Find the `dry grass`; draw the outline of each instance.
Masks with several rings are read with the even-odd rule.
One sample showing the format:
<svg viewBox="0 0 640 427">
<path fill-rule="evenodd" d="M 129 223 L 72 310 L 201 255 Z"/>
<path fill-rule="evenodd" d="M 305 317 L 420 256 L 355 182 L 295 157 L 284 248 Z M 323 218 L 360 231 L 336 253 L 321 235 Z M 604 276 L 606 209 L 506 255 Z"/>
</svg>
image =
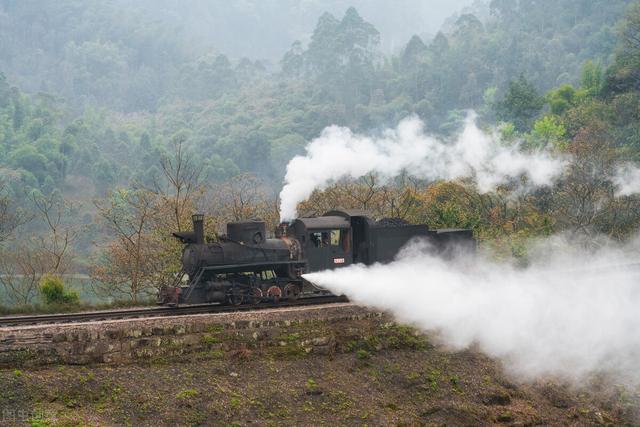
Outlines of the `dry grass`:
<svg viewBox="0 0 640 427">
<path fill-rule="evenodd" d="M 274 348 L 237 355 L 219 350 L 193 355 L 177 360 L 154 360 L 142 365 L 79 367 L 52 367 L 38 370 L 0 371 L 0 414 L 21 411 L 30 415 L 29 423 L 36 426 L 107 425 L 237 425 L 367 426 L 467 425 L 632 425 L 639 420 L 640 395 L 603 382 L 595 383 L 582 390 L 574 390 L 549 382 L 534 384 L 519 384 L 507 378 L 494 361 L 471 351 L 450 353 L 437 348 L 411 334 L 408 329 L 399 328 L 392 333 L 386 332 L 346 344 L 347 352 L 330 355 L 305 354 Z M 393 344 L 392 348 L 380 349 L 380 341 Z M 289 334 L 287 342 L 296 342 L 296 334 Z"/>
</svg>

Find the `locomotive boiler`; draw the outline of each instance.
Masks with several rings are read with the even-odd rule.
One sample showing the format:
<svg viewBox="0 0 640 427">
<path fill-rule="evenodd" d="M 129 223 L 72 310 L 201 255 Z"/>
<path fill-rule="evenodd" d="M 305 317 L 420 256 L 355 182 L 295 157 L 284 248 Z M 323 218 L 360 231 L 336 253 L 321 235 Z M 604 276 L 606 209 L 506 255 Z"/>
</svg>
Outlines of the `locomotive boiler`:
<svg viewBox="0 0 640 427">
<path fill-rule="evenodd" d="M 389 262 L 396 256 L 401 248 L 411 240 L 419 238 L 428 240 L 433 250 L 445 256 L 453 248 L 464 248 L 473 250 L 475 243 L 471 230 L 462 229 L 431 230 L 425 225 L 412 225 L 396 218 L 388 218 L 376 221 L 363 212 L 348 210 L 336 210 L 317 217 L 299 218 L 290 223 L 283 223 L 276 229 L 274 238 L 267 238 L 265 222 L 259 221 L 246 221 L 227 224 L 227 233 L 214 242 L 206 242 L 203 215 L 193 215 L 193 231 L 173 233 L 183 244 L 182 267 L 189 279 L 187 284 L 164 288 L 160 294 L 160 302 L 164 304 L 228 303 L 234 305 L 259 302 L 265 300 L 295 299 L 302 295 L 326 293 L 303 280 L 302 274 L 328 269 L 344 267 L 356 263 L 369 264 Z"/>
</svg>

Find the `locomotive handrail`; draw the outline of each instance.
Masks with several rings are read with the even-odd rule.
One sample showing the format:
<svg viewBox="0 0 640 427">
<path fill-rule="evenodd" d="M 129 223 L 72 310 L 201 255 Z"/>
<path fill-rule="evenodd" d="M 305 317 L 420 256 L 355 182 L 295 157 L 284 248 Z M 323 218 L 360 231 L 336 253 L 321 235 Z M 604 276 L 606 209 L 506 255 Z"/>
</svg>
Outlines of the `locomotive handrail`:
<svg viewBox="0 0 640 427">
<path fill-rule="evenodd" d="M 281 265 L 300 264 L 305 264 L 305 261 L 294 261 L 266 261 L 257 263 L 235 264 L 229 264 L 213 266 L 201 267 L 201 271 L 229 270 L 238 269 L 238 268 L 245 269 L 253 267 L 258 267 L 266 265 L 273 266 Z"/>
<path fill-rule="evenodd" d="M 196 276 L 193 280 L 190 280 L 189 287 L 189 288 L 185 297 L 184 300 L 186 302 L 188 301 L 191 294 L 195 286 L 199 282 L 201 278 L 204 273 L 204 269 L 202 268 L 201 267 Z"/>
</svg>

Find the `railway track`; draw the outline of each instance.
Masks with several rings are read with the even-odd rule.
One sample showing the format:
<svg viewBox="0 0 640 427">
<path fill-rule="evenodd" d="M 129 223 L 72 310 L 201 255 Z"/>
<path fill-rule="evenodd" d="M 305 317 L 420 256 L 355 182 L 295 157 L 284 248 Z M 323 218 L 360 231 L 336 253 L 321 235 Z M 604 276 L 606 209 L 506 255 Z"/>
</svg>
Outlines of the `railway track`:
<svg viewBox="0 0 640 427">
<path fill-rule="evenodd" d="M 302 297 L 296 300 L 276 302 L 263 302 L 258 304 L 237 306 L 205 304 L 174 307 L 158 307 L 134 309 L 127 309 L 44 315 L 22 316 L 0 317 L 0 328 L 15 326 L 80 323 L 81 322 L 107 320 L 164 317 L 209 313 L 223 313 L 303 306 L 307 306 L 340 302 L 348 302 L 347 298 L 343 296 L 314 296 L 312 297 Z"/>
</svg>

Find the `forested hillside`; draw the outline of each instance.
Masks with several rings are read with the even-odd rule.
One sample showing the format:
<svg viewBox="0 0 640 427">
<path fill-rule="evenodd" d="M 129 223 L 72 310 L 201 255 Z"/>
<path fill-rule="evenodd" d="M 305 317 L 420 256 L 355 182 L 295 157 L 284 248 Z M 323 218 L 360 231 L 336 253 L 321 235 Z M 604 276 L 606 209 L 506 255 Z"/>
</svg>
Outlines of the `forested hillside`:
<svg viewBox="0 0 640 427">
<path fill-rule="evenodd" d="M 429 41 L 414 35 L 397 55 L 384 55 L 380 49 L 380 32 L 352 7 L 343 16 L 321 15 L 308 43 L 295 42 L 283 55 L 278 68 L 253 59 L 232 59 L 233 53 L 204 53 L 191 43 L 185 28 L 174 27 L 145 15 L 141 6 L 126 14 L 113 3 L 72 1 L 49 3 L 43 8 L 35 3 L 3 1 L 0 11 L 0 71 L 6 68 L 15 79 L 2 76 L 2 165 L 30 187 L 48 189 L 74 183 L 68 176 L 87 177 L 96 187 L 96 194 L 117 183 L 126 185 L 132 178 L 151 180 L 157 166 L 157 155 L 178 133 L 205 163 L 213 180 L 223 180 L 241 172 L 255 172 L 277 188 L 285 163 L 326 125 L 341 124 L 360 130 L 389 127 L 413 112 L 428 122 L 432 130 L 445 133 L 455 129 L 464 109 L 475 108 L 491 117 L 494 102 L 502 96 L 509 82 L 523 75 L 541 93 L 559 84 L 579 82 L 581 68 L 587 59 L 609 64 L 616 43 L 615 24 L 623 16 L 629 1 L 609 1 L 535 1 L 475 3 L 476 14 L 486 17 L 485 23 L 472 14 L 463 14 Z"/>
<path fill-rule="evenodd" d="M 639 160 L 638 91 L 640 12 L 631 0 L 480 0 L 454 14 L 433 37 L 428 28 L 405 40 L 398 50 L 382 46 L 386 35 L 370 21 L 363 8 L 345 7 L 338 13 L 318 13 L 315 27 L 289 33 L 295 40 L 274 59 L 222 51 L 194 37 L 194 29 L 169 13 L 178 3 L 167 1 L 163 14 L 145 12 L 152 2 L 139 2 L 125 10 L 120 2 L 79 1 L 41 2 L 0 0 L 0 219 L 0 244 L 16 226 L 31 233 L 60 257 L 68 256 L 67 248 L 82 249 L 68 270 L 89 272 L 94 265 L 116 265 L 130 253 L 126 233 L 112 226 L 124 212 L 129 226 L 151 250 L 161 248 L 171 261 L 175 248 L 165 242 L 169 231 L 184 228 L 184 219 L 195 205 L 220 220 L 257 216 L 278 220 L 275 196 L 284 176 L 285 165 L 328 125 L 345 125 L 359 132 L 378 132 L 415 113 L 425 122 L 429 131 L 446 138 L 456 134 L 469 108 L 478 112 L 481 125 L 498 128 L 505 144 L 521 141 L 525 149 L 548 147 L 577 159 L 561 187 L 531 196 L 513 195 L 506 190 L 484 196 L 460 187 L 461 183 L 416 183 L 385 187 L 372 177 L 360 183 L 340 184 L 324 193 L 316 193 L 304 208 L 314 211 L 337 204 L 371 208 L 381 216 L 392 214 L 436 226 L 474 227 L 479 236 L 495 242 L 507 237 L 506 251 L 518 254 L 520 241 L 511 236 L 526 237 L 570 229 L 622 238 L 637 226 L 634 200 L 616 198 L 609 183 L 593 178 L 593 160 L 598 163 L 597 173 L 611 172 L 619 160 Z M 142 213 L 163 210 L 174 214 L 135 226 Z M 65 212 L 57 226 L 41 217 Z M 94 269 L 94 277 L 115 276 L 118 272 Z M 260 8 L 248 1 L 246 13 L 255 17 Z M 104 253 L 93 244 L 97 241 L 110 245 Z M 176 266 L 169 260 L 160 268 L 169 271 Z M 156 273 L 149 275 L 148 283 L 161 281 Z M 175 165 L 188 164 L 187 175 Z M 22 241 L 26 254 L 32 246 Z M 130 265 L 119 273 L 130 274 Z"/>
</svg>

